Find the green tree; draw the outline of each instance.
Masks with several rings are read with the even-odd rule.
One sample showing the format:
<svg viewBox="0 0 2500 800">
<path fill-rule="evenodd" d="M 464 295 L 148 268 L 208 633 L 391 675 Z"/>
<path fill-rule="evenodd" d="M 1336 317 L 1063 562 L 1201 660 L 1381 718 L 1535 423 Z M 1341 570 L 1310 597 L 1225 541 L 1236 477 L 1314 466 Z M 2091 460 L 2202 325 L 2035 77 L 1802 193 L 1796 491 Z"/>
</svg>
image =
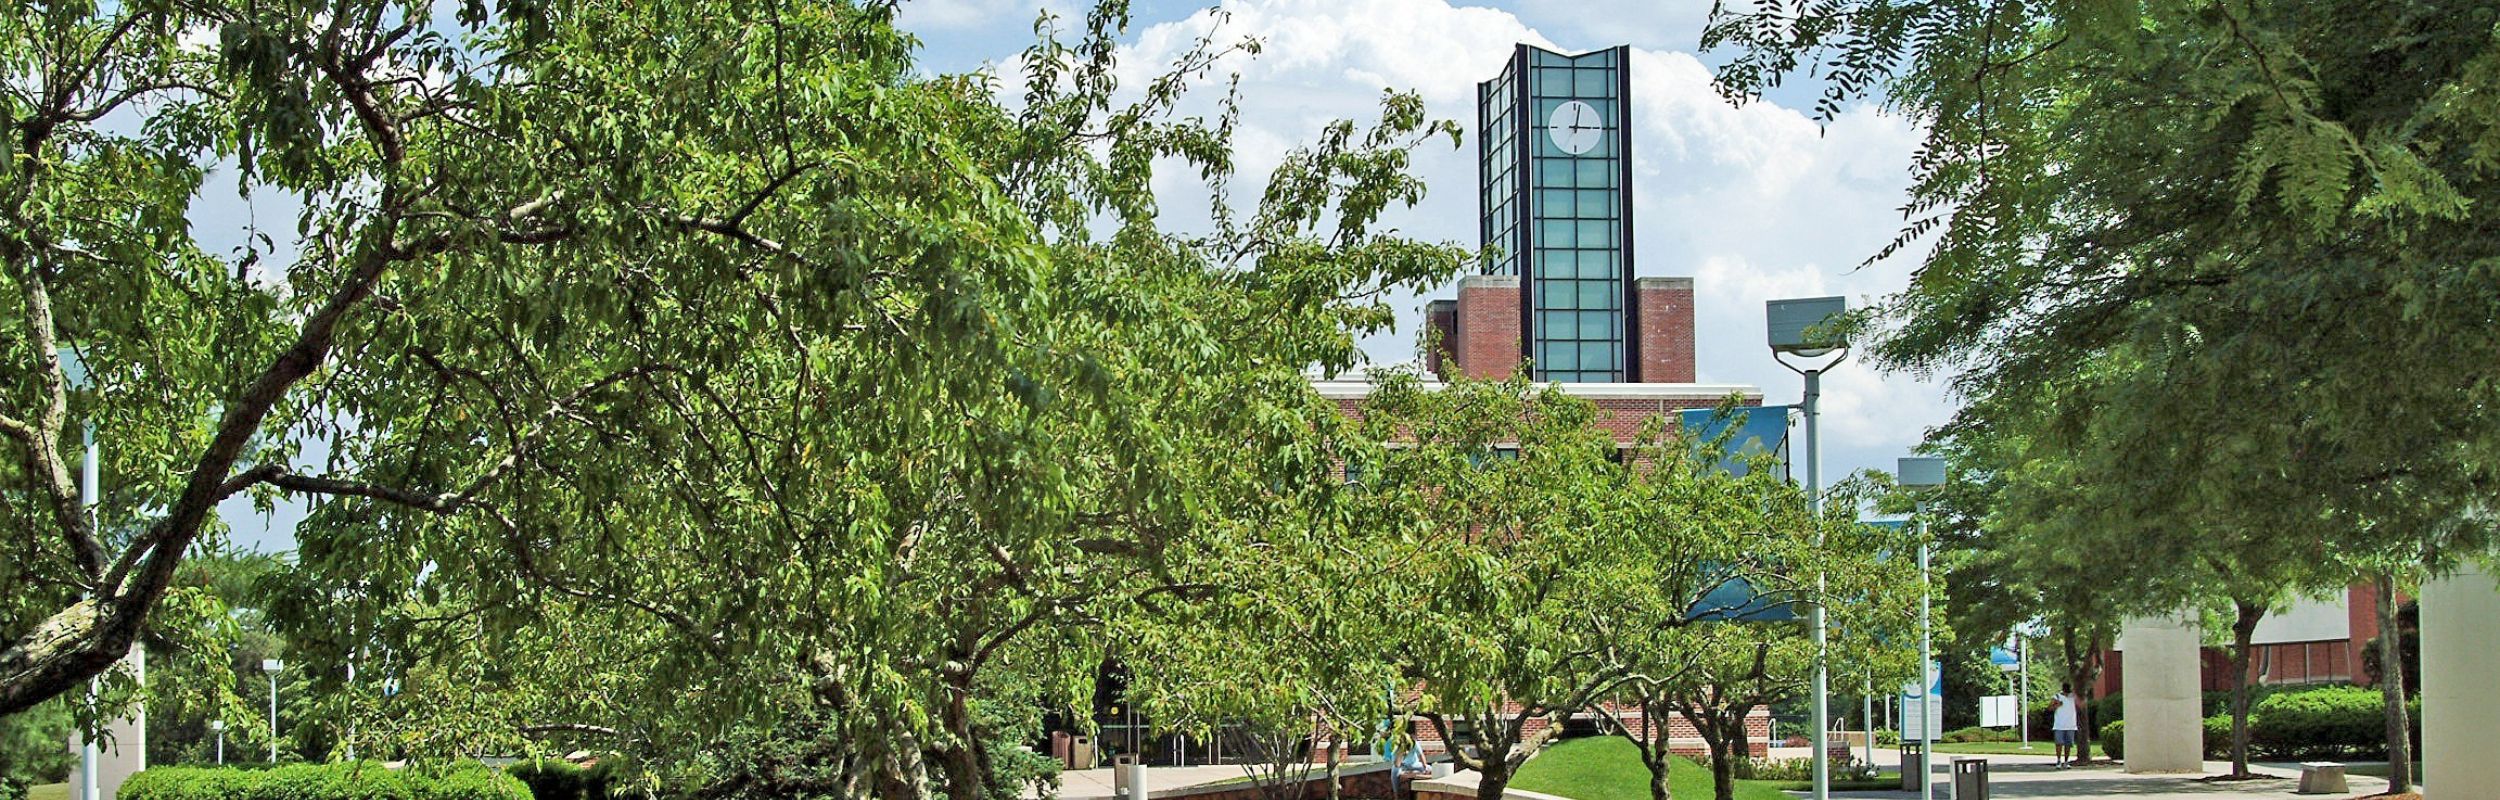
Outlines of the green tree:
<svg viewBox="0 0 2500 800">
<path fill-rule="evenodd" d="M 1409 372 L 1380 377 L 1360 411 L 1369 449 L 1357 455 L 1370 493 L 1357 524 L 1395 539 L 1397 558 L 1377 567 L 1412 587 L 1398 611 L 1405 679 L 1422 692 L 1418 710 L 1435 728 L 1458 764 L 1479 773 L 1478 797 L 1498 799 L 1517 768 L 1552 735 L 1561 716 L 1578 712 L 1623 677 L 1621 667 L 1606 660 L 1609 609 L 1599 602 L 1613 586 L 1606 568 L 1623 543 L 1614 536 L 1628 475 L 1615 464 L 1615 445 L 1595 423 L 1593 404 L 1521 379 L 1493 382 L 1460 378 L 1433 388 Z"/>
<path fill-rule="evenodd" d="M 1615 527 L 1607 533 L 1620 547 L 1606 562 L 1607 658 L 1625 677 L 1595 709 L 1608 716 L 1616 733 L 1633 742 L 1650 772 L 1652 800 L 1668 800 L 1672 744 L 1668 719 L 1680 715 L 1696 727 L 1708 748 L 1718 798 L 1733 797 L 1736 760 L 1747 755 L 1745 720 L 1754 708 L 1796 698 L 1807 692 L 1815 656 L 1809 631 L 1794 619 L 1771 620 L 1813 603 L 1825 603 L 1838 633 L 1830 641 L 1831 660 L 1845 673 L 1908 675 L 1916 615 L 1915 561 L 1897 557 L 1911 548 L 1903 536 L 1859 525 L 1852 514 L 1813 515 L 1803 492 L 1768 455 L 1753 456 L 1744 470 L 1726 470 L 1725 444 L 1671 435 L 1635 450 Z"/>
<path fill-rule="evenodd" d="M 2455 379 L 2455 365 L 2489 362 L 2495 344 L 2471 333 L 2487 324 L 2500 248 L 2489 209 L 2500 187 L 2500 110 L 2467 99 L 2500 89 L 2500 45 L 2488 4 L 2431 0 L 2361 3 L 2253 2 L 1914 4 L 1848 0 L 1788 18 L 1788 8 L 1721 5 L 1704 43 L 1737 51 L 1720 77 L 1739 96 L 1773 85 L 1811 62 L 1828 84 L 1823 112 L 1873 90 L 1927 126 L 1903 235 L 1879 256 L 1933 241 L 1913 285 L 1881 311 L 1900 326 L 1874 348 L 1878 362 L 1915 369 L 1954 365 L 1963 392 L 1976 398 L 2090 375 L 2116 354 L 2141 366 L 2103 379 L 2102 403 L 2050 415 L 2072 429 L 2135 430 L 2095 446 L 2119 449 L 2206 416 L 2235 422 L 2219 445 L 2240 481 L 2283 487 L 2284 515 L 2317 524 L 2338 549 L 2443 570 L 2457 558 L 2489 558 L 2493 539 L 2475 511 L 2492 482 L 2493 416 L 2482 411 L 2483 382 Z M 2404 791 L 2411 778 L 2401 761 L 2391 769 L 2391 790 Z M 2076 423 L 2093 416 L 2124 417 L 2100 426 Z"/>
<path fill-rule="evenodd" d="M 1156 173 L 1181 169 L 1229 203 L 1231 117 L 1177 118 L 1172 104 L 1229 46 L 1206 45 L 1145 85 L 1122 87 L 1113 57 L 1126 6 L 1106 3 L 1069 36 L 1049 20 L 1009 103 L 992 75 L 925 77 L 885 4 L 730 4 L 666 13 L 620 4 L 357 3 L 55 6 L 0 27 L 11 60 L 1 259 L 14 296 L 5 380 L 13 523 L 48 535 L 7 540 L 6 649 L 0 649 L 0 709 L 16 710 L 77 687 L 167 613 L 184 556 L 217 535 L 208 509 L 237 494 L 310 498 L 297 566 L 272 588 L 267 607 L 330 730 L 381 747 L 472 753 L 526 739 L 604 738 L 699 786 L 913 797 L 932 785 L 961 800 L 1002 792 L 991 743 L 1016 702 L 1069 703 L 1135 607 L 1221 597 L 1195 563 L 1333 486 L 1315 430 L 1334 413 L 1301 373 L 1351 365 L 1356 336 L 1388 324 L 1387 291 L 1447 277 L 1463 253 L 1377 231 L 1382 211 L 1420 198 L 1410 150 L 1456 133 L 1411 95 L 1386 94 L 1379 125 L 1333 124 L 1271 174 L 1258 204 L 1191 236 L 1157 228 Z M 224 158 L 252 189 L 301 202 L 300 243 L 203 253 L 184 223 L 202 171 Z M 98 537 L 76 512 L 61 432 L 72 418 L 98 418 L 111 441 L 105 526 L 129 537 Z M 73 392 L 52 354 L 75 341 L 98 381 Z M 328 464 L 299 464 L 299 443 L 326 440 Z"/>
</svg>

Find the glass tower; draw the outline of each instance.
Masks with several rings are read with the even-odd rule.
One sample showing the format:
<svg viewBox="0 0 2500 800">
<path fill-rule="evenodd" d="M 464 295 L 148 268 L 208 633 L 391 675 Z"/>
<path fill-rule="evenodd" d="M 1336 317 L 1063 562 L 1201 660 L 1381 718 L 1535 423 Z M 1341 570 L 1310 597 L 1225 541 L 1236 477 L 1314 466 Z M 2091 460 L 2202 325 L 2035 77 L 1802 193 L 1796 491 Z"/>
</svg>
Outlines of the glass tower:
<svg viewBox="0 0 2500 800">
<path fill-rule="evenodd" d="M 1500 75 L 1479 85 L 1482 245 L 1487 254 L 1486 273 L 1521 276 L 1523 356 L 1532 359 L 1535 379 L 1565 382 L 1619 382 L 1638 357 L 1627 331 L 1632 273 L 1628 108 L 1628 46 L 1568 56 L 1521 44 Z"/>
</svg>

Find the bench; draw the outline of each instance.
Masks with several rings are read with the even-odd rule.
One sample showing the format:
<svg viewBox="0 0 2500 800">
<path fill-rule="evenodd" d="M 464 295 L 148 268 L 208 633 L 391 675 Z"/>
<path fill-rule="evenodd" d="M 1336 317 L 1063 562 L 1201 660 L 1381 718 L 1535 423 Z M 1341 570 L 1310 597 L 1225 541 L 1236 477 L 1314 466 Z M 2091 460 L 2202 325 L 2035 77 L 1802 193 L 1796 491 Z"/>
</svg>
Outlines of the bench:
<svg viewBox="0 0 2500 800">
<path fill-rule="evenodd" d="M 2346 765 L 2335 762 L 2308 762 L 2301 765 L 2302 770 L 2296 793 L 2303 794 L 2341 794 L 2349 792 L 2346 774 Z"/>
</svg>

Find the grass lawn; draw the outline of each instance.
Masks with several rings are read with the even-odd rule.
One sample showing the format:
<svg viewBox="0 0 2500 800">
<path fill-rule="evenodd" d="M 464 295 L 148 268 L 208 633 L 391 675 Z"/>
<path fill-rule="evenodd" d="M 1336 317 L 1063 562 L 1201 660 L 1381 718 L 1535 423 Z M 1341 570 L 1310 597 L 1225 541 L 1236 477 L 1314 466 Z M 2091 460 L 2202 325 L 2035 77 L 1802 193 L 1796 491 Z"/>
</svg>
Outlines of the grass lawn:
<svg viewBox="0 0 2500 800">
<path fill-rule="evenodd" d="M 2050 742 L 2034 741 L 2031 750 L 2024 750 L 2020 742 L 1995 742 L 1937 743 L 1933 751 L 1938 754 L 1983 755 L 2029 755 L 2052 756 L 2056 754 L 2055 745 Z M 2094 752 L 2095 758 L 2107 758 L 2106 753 L 2096 747 Z"/>
<path fill-rule="evenodd" d="M 1514 788 L 1583 800 L 1649 800 L 1649 773 L 1639 758 L 1637 747 L 1620 737 L 1607 736 L 1576 739 L 1558 743 L 1525 764 L 1510 785 Z M 1711 777 L 1705 768 L 1680 757 L 1675 759 L 1669 776 L 1675 798 L 1704 798 L 1712 796 Z M 1737 800 L 1790 800 L 1771 782 L 1739 781 L 1733 794 Z"/>
<path fill-rule="evenodd" d="M 70 787 L 65 783 L 33 785 L 28 787 L 27 800 L 67 800 L 70 796 Z"/>
</svg>

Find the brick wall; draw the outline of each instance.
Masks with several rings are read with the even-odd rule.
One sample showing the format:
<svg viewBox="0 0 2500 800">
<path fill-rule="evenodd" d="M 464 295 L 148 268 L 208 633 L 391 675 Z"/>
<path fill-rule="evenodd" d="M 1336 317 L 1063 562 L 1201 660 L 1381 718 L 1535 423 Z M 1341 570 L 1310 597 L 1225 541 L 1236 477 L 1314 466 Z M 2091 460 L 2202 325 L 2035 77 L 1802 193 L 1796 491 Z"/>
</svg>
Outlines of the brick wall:
<svg viewBox="0 0 2500 800">
<path fill-rule="evenodd" d="M 1445 358 L 1459 343 L 1457 332 L 1457 301 L 1444 299 L 1431 301 L 1426 307 L 1425 320 L 1428 329 L 1433 332 L 1428 350 L 1424 354 L 1426 369 L 1434 375 L 1444 374 Z"/>
<path fill-rule="evenodd" d="M 1482 379 L 1505 379 L 1515 374 L 1524 353 L 1521 326 L 1521 282 L 1517 276 L 1471 275 L 1461 278 L 1454 310 L 1454 332 L 1452 353 L 1462 374 Z"/>
<path fill-rule="evenodd" d="M 1635 280 L 1637 316 L 1629 333 L 1637 339 L 1639 363 L 1635 365 L 1628 380 L 1646 383 L 1690 383 L 1696 381 L 1694 291 L 1692 278 L 1682 277 L 1643 277 Z"/>
</svg>

